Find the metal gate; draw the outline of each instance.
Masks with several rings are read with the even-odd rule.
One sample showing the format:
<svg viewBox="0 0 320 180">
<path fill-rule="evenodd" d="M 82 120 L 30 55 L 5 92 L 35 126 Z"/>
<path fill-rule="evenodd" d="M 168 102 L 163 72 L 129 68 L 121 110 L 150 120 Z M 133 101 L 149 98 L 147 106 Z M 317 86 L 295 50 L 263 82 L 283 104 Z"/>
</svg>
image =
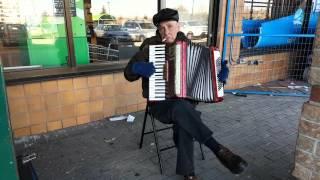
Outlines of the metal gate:
<svg viewBox="0 0 320 180">
<path fill-rule="evenodd" d="M 226 18 L 224 44 L 222 58 L 228 61 L 230 72 L 229 81 L 226 87 L 226 92 L 254 94 L 286 95 L 303 96 L 308 96 L 309 92 L 308 75 L 312 60 L 312 47 L 320 9 L 320 0 L 307 0 L 303 1 L 289 0 L 228 0 L 226 14 Z"/>
</svg>

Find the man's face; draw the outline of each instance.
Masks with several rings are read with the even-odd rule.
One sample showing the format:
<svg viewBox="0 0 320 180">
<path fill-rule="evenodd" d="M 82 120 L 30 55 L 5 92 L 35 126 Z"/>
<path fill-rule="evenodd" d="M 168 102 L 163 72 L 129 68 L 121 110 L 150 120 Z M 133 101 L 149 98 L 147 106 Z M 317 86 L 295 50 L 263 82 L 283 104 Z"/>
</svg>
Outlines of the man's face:
<svg viewBox="0 0 320 180">
<path fill-rule="evenodd" d="M 160 23 L 158 29 L 161 37 L 164 43 L 169 44 L 173 43 L 175 41 L 177 34 L 179 31 L 180 27 L 178 22 L 174 20 L 170 20 L 168 21 L 164 21 Z"/>
</svg>

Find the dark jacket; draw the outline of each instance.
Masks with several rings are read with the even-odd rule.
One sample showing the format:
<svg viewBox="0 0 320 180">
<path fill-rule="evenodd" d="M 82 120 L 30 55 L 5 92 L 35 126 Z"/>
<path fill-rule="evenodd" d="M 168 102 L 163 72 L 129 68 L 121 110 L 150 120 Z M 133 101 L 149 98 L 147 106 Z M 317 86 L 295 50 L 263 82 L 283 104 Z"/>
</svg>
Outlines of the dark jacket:
<svg viewBox="0 0 320 180">
<path fill-rule="evenodd" d="M 124 71 L 124 74 L 125 78 L 129 81 L 133 81 L 138 80 L 141 76 L 133 73 L 132 70 L 132 64 L 136 62 L 140 62 L 143 61 L 148 62 L 149 60 L 149 45 L 163 44 L 159 33 L 156 33 L 157 35 L 150 38 L 148 38 L 144 41 L 140 47 L 138 52 L 131 58 L 126 67 Z M 147 78 L 143 78 L 142 76 L 142 83 L 143 95 L 144 98 L 148 98 L 148 89 L 149 83 Z M 188 40 L 186 36 L 181 32 L 178 32 L 176 40 Z"/>
</svg>

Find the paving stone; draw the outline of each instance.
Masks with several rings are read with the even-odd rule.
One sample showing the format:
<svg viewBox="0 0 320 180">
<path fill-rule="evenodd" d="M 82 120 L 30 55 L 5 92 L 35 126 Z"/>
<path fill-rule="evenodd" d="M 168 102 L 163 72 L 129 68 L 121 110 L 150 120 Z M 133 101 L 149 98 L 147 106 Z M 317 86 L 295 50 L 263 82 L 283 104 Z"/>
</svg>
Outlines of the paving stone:
<svg viewBox="0 0 320 180">
<path fill-rule="evenodd" d="M 17 154 L 36 153 L 38 158 L 33 162 L 40 179 L 79 180 L 182 180 L 183 178 L 175 174 L 176 153 L 175 149 L 164 151 L 162 156 L 164 172 L 160 175 L 158 160 L 152 134 L 145 136 L 142 150 L 138 147 L 144 112 L 129 113 L 136 117 L 134 124 L 123 121 L 115 122 L 104 120 L 53 132 L 33 138 L 17 140 L 15 145 Z M 200 103 L 197 108 L 202 114 L 203 121 L 214 131 L 214 137 L 220 142 L 241 156 L 249 163 L 249 167 L 242 175 L 236 176 L 232 174 L 222 165 L 208 148 L 204 147 L 205 160 L 201 160 L 200 150 L 195 142 L 195 162 L 196 174 L 203 180 L 281 180 L 295 179 L 290 175 L 294 165 L 294 155 L 298 124 L 302 105 L 307 99 L 303 98 L 290 97 L 250 96 L 246 98 L 227 95 L 223 103 L 212 104 Z M 160 133 L 160 144 L 165 145 L 172 142 L 172 132 Z M 149 123 L 146 128 L 152 128 Z M 163 126 L 160 122 L 156 126 Z"/>
</svg>

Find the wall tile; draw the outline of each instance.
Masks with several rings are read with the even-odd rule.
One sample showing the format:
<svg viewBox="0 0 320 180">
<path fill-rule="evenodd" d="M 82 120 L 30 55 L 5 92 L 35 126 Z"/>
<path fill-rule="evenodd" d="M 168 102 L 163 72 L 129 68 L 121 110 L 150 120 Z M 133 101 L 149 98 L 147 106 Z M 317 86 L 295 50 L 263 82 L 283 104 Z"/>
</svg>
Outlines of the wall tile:
<svg viewBox="0 0 320 180">
<path fill-rule="evenodd" d="M 90 101 L 90 113 L 102 112 L 103 110 L 103 100 L 98 100 L 94 101 Z"/>
<path fill-rule="evenodd" d="M 138 110 L 138 105 L 136 104 L 131 104 L 133 105 L 128 105 L 127 108 L 127 113 L 133 112 L 137 112 Z"/>
<path fill-rule="evenodd" d="M 127 95 L 126 98 L 126 105 L 131 105 L 138 104 L 138 100 L 140 99 L 139 96 L 138 96 L 135 94 L 131 95 Z"/>
<path fill-rule="evenodd" d="M 88 87 L 91 87 L 102 86 L 102 80 L 100 75 L 95 75 L 97 76 L 92 76 L 88 77 Z"/>
<path fill-rule="evenodd" d="M 45 82 L 41 82 L 41 85 L 43 93 L 46 94 L 54 93 L 58 92 L 58 86 L 57 81 L 47 81 Z"/>
<path fill-rule="evenodd" d="M 18 113 L 25 112 L 29 111 L 27 109 L 27 103 L 25 98 L 18 98 L 16 99 L 11 99 L 9 102 L 9 111 L 12 113 Z"/>
<path fill-rule="evenodd" d="M 103 98 L 103 90 L 102 86 L 97 86 L 99 87 L 94 87 L 89 89 L 90 95 L 90 101 L 101 99 Z"/>
<path fill-rule="evenodd" d="M 308 120 L 311 121 L 312 121 L 316 123 L 320 123 L 320 106 L 316 106 L 309 103 L 304 103 L 303 107 L 302 116 L 303 117 Z"/>
<path fill-rule="evenodd" d="M 319 79 L 320 75 L 320 67 L 311 67 L 311 69 L 309 79 L 309 83 L 313 85 L 320 85 L 320 77 Z"/>
<path fill-rule="evenodd" d="M 105 117 L 103 117 L 104 115 L 105 114 L 101 111 L 102 112 L 95 112 L 90 114 L 90 121 L 94 121 L 101 120 Z"/>
<path fill-rule="evenodd" d="M 62 121 L 62 127 L 65 128 L 77 125 L 77 118 L 75 117 L 72 117 L 64 119 Z"/>
<path fill-rule="evenodd" d="M 21 98 L 25 96 L 23 85 L 17 85 L 13 86 L 7 86 L 6 91 L 7 89 L 7 93 L 8 99 L 15 98 L 13 99 L 17 98 Z"/>
<path fill-rule="evenodd" d="M 318 124 L 307 121 L 301 119 L 300 122 L 299 129 L 299 133 L 300 133 L 306 136 L 311 136 L 309 137 L 320 139 L 320 124 Z"/>
<path fill-rule="evenodd" d="M 137 82 L 130 82 L 126 83 L 126 88 L 125 86 L 126 92 L 126 94 L 137 94 L 139 91 L 141 87 L 141 85 L 136 83 Z"/>
<path fill-rule="evenodd" d="M 80 89 L 87 88 L 88 86 L 88 81 L 87 77 L 78 77 L 80 78 L 75 78 L 73 79 L 73 83 L 74 89 Z"/>
<path fill-rule="evenodd" d="M 63 80 L 58 80 L 58 88 L 60 92 L 62 91 L 66 91 L 70 90 L 69 91 L 73 89 L 73 83 L 72 79 L 61 79 Z"/>
<path fill-rule="evenodd" d="M 60 105 L 69 105 L 74 104 L 75 100 L 74 99 L 74 92 L 72 91 L 66 91 L 58 93 L 58 97 L 59 99 Z"/>
<path fill-rule="evenodd" d="M 139 103 L 137 108 L 139 108 L 136 110 L 145 110 L 146 106 L 147 103 L 145 102 L 143 103 Z"/>
<path fill-rule="evenodd" d="M 115 110 L 115 115 L 122 115 L 127 113 L 127 106 L 122 106 L 124 107 L 116 107 Z"/>
<path fill-rule="evenodd" d="M 115 96 L 116 92 L 115 87 L 114 85 L 106 85 L 104 86 L 103 87 L 103 96 L 106 97 L 111 97 Z"/>
<path fill-rule="evenodd" d="M 62 106 L 61 109 L 61 118 L 64 119 L 74 117 L 76 116 L 76 105 L 65 105 L 67 106 Z"/>
<path fill-rule="evenodd" d="M 10 113 L 10 118 L 12 129 L 16 129 L 20 128 L 27 127 L 30 125 L 29 114 L 26 112 L 22 112 L 24 113 Z"/>
<path fill-rule="evenodd" d="M 29 114 L 30 118 L 30 124 L 33 125 L 38 124 L 42 124 L 46 122 L 47 120 L 46 115 L 46 111 L 36 111 L 32 112 Z"/>
<path fill-rule="evenodd" d="M 311 172 L 310 170 L 300 165 L 299 166 L 296 162 L 294 170 L 292 174 L 297 178 L 301 179 L 302 180 L 310 180 Z"/>
<path fill-rule="evenodd" d="M 53 122 L 49 122 L 47 123 L 47 127 L 48 131 L 52 131 L 57 130 L 62 128 L 62 124 L 61 121 L 51 121 Z"/>
<path fill-rule="evenodd" d="M 46 133 L 47 131 L 47 126 L 44 122 L 43 124 L 39 124 L 33 125 L 31 127 L 31 134 L 37 134 Z"/>
<path fill-rule="evenodd" d="M 127 88 L 126 90 L 127 87 L 125 83 L 116 83 L 114 87 L 115 89 L 115 94 L 118 95 L 123 95 L 127 94 Z"/>
<path fill-rule="evenodd" d="M 310 180 L 320 180 L 320 173 L 313 172 L 311 176 Z"/>
<path fill-rule="evenodd" d="M 50 121 L 57 121 L 57 120 L 61 121 L 62 116 L 61 111 L 61 107 L 55 107 L 57 108 L 52 108 L 47 110 L 47 120 Z"/>
<path fill-rule="evenodd" d="M 127 105 L 127 100 L 128 102 L 127 96 L 121 95 L 123 96 L 116 96 L 114 100 L 115 104 L 116 109 L 118 107 L 128 106 Z"/>
<path fill-rule="evenodd" d="M 28 97 L 27 100 L 27 105 L 29 112 L 37 111 L 42 110 L 46 109 L 45 108 L 45 104 L 44 100 L 42 96 L 31 96 L 33 97 Z"/>
<path fill-rule="evenodd" d="M 103 107 L 104 117 L 108 117 L 114 115 L 115 111 L 115 107 L 114 98 L 107 98 L 103 100 Z"/>
<path fill-rule="evenodd" d="M 295 157 L 295 161 L 299 163 L 302 166 L 312 171 L 313 169 L 314 171 L 314 161 L 311 154 L 308 154 L 299 150 L 296 150 Z"/>
<path fill-rule="evenodd" d="M 128 82 L 125 78 L 123 74 L 124 73 L 115 73 L 114 76 L 114 82 L 119 83 L 127 83 Z"/>
<path fill-rule="evenodd" d="M 52 93 L 54 94 L 48 94 L 44 96 L 44 101 L 47 108 L 48 109 L 55 108 L 59 106 L 60 104 L 60 100 L 59 102 L 58 94 L 56 93 Z"/>
<path fill-rule="evenodd" d="M 87 115 L 91 113 L 89 113 L 90 111 L 89 107 L 90 108 L 89 102 L 83 102 L 76 105 L 77 110 L 76 108 L 76 111 L 78 116 L 83 115 Z"/>
<path fill-rule="evenodd" d="M 24 128 L 22 128 L 16 129 L 14 131 L 14 137 L 16 138 L 25 136 L 29 136 L 30 134 L 30 128 L 28 127 Z"/>
<path fill-rule="evenodd" d="M 75 103 L 84 102 L 89 101 L 89 90 L 87 89 L 80 89 L 75 91 L 74 90 Z"/>
<path fill-rule="evenodd" d="M 108 74 L 100 76 L 102 77 L 102 86 L 109 85 L 113 85 L 114 81 L 113 78 L 113 74 Z"/>
<path fill-rule="evenodd" d="M 39 95 L 42 93 L 41 84 L 39 83 L 32 83 L 30 84 L 25 84 L 24 87 L 24 91 L 26 96 L 28 97 L 32 96 Z"/>
<path fill-rule="evenodd" d="M 78 116 L 77 119 L 77 124 L 79 125 L 84 124 L 90 122 L 90 115 L 81 115 L 83 116 Z"/>
</svg>

